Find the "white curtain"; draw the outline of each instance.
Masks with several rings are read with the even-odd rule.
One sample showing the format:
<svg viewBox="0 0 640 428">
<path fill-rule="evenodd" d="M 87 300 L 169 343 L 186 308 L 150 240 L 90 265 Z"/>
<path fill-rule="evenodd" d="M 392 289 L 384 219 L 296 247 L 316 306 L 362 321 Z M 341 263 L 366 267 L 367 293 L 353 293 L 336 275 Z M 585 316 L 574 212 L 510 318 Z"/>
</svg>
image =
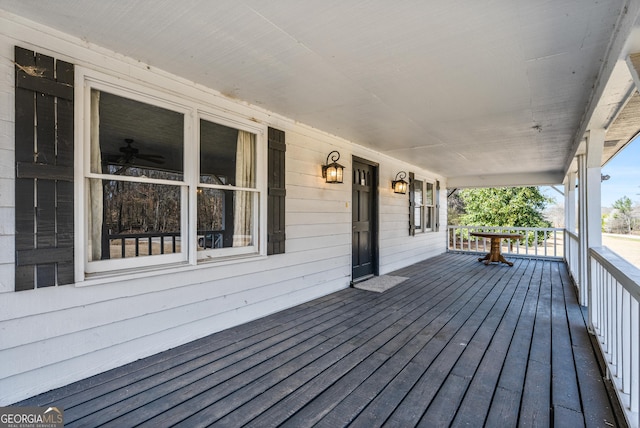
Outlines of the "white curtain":
<svg viewBox="0 0 640 428">
<path fill-rule="evenodd" d="M 89 219 L 89 235 L 90 256 L 92 261 L 99 260 L 102 258 L 102 239 L 103 217 L 103 188 L 101 179 L 89 179 L 89 191 L 88 198 L 90 206 Z M 91 172 L 96 173 L 102 173 L 102 167 L 99 135 L 100 125 L 100 114 L 99 110 L 100 92 L 92 89 L 91 94 L 90 163 Z"/>
<path fill-rule="evenodd" d="M 251 133 L 243 131 L 238 131 L 236 159 L 236 187 L 255 187 L 255 135 Z M 252 200 L 254 196 L 254 192 L 240 191 L 235 191 L 234 198 L 234 224 L 233 247 L 240 247 L 252 245 Z"/>
</svg>

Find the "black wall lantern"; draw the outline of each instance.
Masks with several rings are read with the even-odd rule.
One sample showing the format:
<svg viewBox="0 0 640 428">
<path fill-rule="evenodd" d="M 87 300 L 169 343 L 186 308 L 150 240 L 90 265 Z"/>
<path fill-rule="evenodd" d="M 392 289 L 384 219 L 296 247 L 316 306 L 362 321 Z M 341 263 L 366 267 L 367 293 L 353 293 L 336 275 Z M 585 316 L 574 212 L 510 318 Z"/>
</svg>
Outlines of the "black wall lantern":
<svg viewBox="0 0 640 428">
<path fill-rule="evenodd" d="M 392 181 L 392 186 L 394 193 L 402 194 L 406 194 L 408 186 L 408 183 L 403 179 L 406 178 L 406 172 L 402 171 L 401 171 L 399 172 L 398 172 L 394 181 Z"/>
<path fill-rule="evenodd" d="M 343 171 L 344 167 L 336 162 L 340 157 L 339 151 L 331 151 L 327 157 L 326 165 L 322 165 L 322 176 L 326 179 L 326 183 L 343 183 Z M 331 158 L 332 163 L 328 163 Z"/>
</svg>

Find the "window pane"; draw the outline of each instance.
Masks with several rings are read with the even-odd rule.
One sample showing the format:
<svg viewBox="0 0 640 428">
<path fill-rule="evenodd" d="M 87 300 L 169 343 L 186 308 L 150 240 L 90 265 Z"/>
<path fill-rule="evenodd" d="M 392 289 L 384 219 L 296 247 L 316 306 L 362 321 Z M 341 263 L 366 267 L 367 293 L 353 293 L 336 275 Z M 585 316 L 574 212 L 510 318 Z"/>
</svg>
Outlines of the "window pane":
<svg viewBox="0 0 640 428">
<path fill-rule="evenodd" d="M 415 191 L 415 200 L 416 206 L 421 206 L 423 203 L 423 182 L 421 181 L 416 181 L 414 185 Z"/>
<path fill-rule="evenodd" d="M 91 89 L 91 124 L 90 133 L 91 173 L 149 177 L 156 171 L 162 171 L 165 179 L 183 180 L 184 135 L 184 114 L 101 91 Z"/>
<path fill-rule="evenodd" d="M 422 230 L 423 196 L 423 181 L 415 180 L 413 184 L 414 188 L 414 199 L 415 203 L 414 216 L 414 221 L 416 230 Z"/>
<path fill-rule="evenodd" d="M 426 183 L 425 202 L 426 205 L 433 205 L 434 197 L 433 187 L 434 187 L 433 183 Z"/>
<path fill-rule="evenodd" d="M 222 125 L 205 120 L 200 120 L 200 179 L 202 183 L 255 188 L 255 173 L 256 141 L 255 134 Z"/>
<path fill-rule="evenodd" d="M 89 179 L 89 261 L 98 260 L 137 257 L 181 252 L 180 228 L 181 222 L 181 188 L 177 186 L 94 179 Z"/>
<path fill-rule="evenodd" d="M 198 211 L 197 227 L 198 231 L 198 250 L 214 248 L 245 247 L 254 245 L 254 204 L 255 192 L 216 189 L 198 188 Z"/>
</svg>

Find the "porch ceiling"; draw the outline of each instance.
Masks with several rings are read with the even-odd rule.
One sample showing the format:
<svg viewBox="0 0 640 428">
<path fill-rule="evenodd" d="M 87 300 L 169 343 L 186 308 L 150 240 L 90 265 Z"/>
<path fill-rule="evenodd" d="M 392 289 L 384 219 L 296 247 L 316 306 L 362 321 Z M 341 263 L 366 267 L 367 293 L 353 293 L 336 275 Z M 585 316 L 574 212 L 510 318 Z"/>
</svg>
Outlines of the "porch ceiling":
<svg viewBox="0 0 640 428">
<path fill-rule="evenodd" d="M 609 95 L 606 107 L 597 110 L 609 123 L 629 95 L 633 80 L 624 72 L 613 96 L 602 89 L 613 72 L 606 64 L 624 57 L 630 43 L 615 43 L 615 38 L 629 36 L 631 29 L 621 29 L 628 16 L 629 2 L 621 0 L 531 2 L 523 0 L 425 2 L 280 0 L 206 1 L 141 0 L 118 4 L 96 0 L 59 0 L 51 3 L 37 0 L 2 0 L 0 8 L 220 91 L 230 97 L 240 99 L 443 175 L 458 186 L 504 184 L 559 184 L 594 110 L 604 95 Z"/>
</svg>

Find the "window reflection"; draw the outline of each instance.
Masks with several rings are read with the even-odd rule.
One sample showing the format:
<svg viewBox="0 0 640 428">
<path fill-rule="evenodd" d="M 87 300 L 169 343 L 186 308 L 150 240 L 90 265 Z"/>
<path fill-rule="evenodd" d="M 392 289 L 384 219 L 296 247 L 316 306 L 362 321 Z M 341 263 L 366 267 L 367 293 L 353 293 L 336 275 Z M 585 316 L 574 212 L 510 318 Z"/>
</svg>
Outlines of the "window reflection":
<svg viewBox="0 0 640 428">
<path fill-rule="evenodd" d="M 149 176 L 149 171 L 163 171 L 171 174 L 167 178 L 174 180 L 183 180 L 183 151 L 184 115 L 180 113 L 94 89 L 91 92 L 91 173 L 129 176 Z"/>
<path fill-rule="evenodd" d="M 423 181 L 416 180 L 414 184 L 415 194 L 415 199 L 414 218 L 415 226 L 416 230 L 422 230 L 423 206 Z"/>
<path fill-rule="evenodd" d="M 237 247 L 247 247 L 256 245 L 255 238 L 254 223 L 257 192 L 250 191 L 256 187 L 256 138 L 255 134 L 202 119 L 200 123 L 200 183 L 212 187 L 199 187 L 197 204 L 198 250 Z M 213 186 L 225 186 L 224 190 Z"/>
<path fill-rule="evenodd" d="M 89 178 L 87 188 L 88 218 L 88 261 L 148 256 L 183 252 L 180 241 L 182 208 L 181 198 L 182 186 L 161 184 L 153 181 L 180 181 L 184 179 L 183 155 L 184 114 L 168 109 L 101 91 L 92 88 L 89 146 L 90 172 L 100 174 L 103 178 Z M 117 177 L 130 177 L 127 181 Z"/>
<path fill-rule="evenodd" d="M 103 191 L 102 216 L 92 217 L 90 244 L 90 260 L 126 258 L 175 253 L 181 251 L 180 227 L 181 197 L 181 187 L 174 186 L 111 180 L 90 179 L 91 187 L 101 186 Z M 93 201 L 94 211 L 98 211 L 97 201 Z M 96 220 L 101 220 L 101 224 L 96 224 Z"/>
</svg>

